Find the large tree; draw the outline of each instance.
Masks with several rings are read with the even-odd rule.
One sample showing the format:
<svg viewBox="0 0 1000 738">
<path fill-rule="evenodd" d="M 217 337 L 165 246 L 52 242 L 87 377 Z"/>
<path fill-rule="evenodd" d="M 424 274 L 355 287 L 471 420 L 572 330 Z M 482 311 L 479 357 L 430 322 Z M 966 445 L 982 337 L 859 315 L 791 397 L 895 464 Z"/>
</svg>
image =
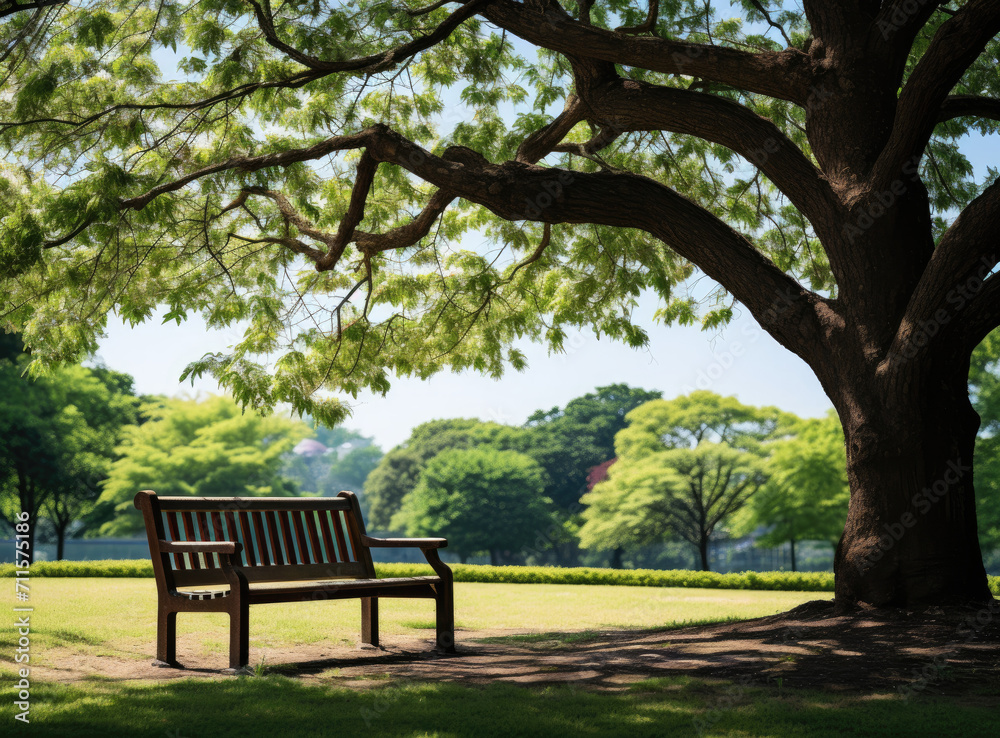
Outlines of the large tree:
<svg viewBox="0 0 1000 738">
<path fill-rule="evenodd" d="M 835 564 L 837 601 L 881 605 L 990 598 L 977 537 L 972 462 L 978 419 L 966 393 L 970 352 L 1000 320 L 997 237 L 1000 232 L 1000 186 L 994 169 L 978 183 L 960 147 L 967 132 L 994 134 L 1000 114 L 1000 4 L 993 0 L 806 0 L 796 5 L 743 0 L 721 19 L 711 3 L 677 0 L 637 7 L 622 0 L 475 0 L 419 6 L 419 0 L 273 3 L 267 0 L 83 0 L 66 4 L 30 29 L 16 12 L 3 27 L 6 53 L 0 142 L 7 148 L 0 197 L 4 325 L 21 328 L 41 362 L 77 358 L 93 348 L 110 312 L 141 323 L 162 303 L 173 320 L 199 310 L 211 326 L 245 325 L 244 340 L 192 364 L 190 372 L 215 374 L 244 403 L 266 408 L 284 400 L 331 423 L 347 411 L 320 391 L 387 390 L 391 373 L 425 376 L 446 367 L 500 374 L 506 365 L 524 368 L 514 340 L 525 337 L 562 349 L 568 329 L 581 325 L 640 346 L 648 337 L 630 318 L 635 296 L 649 288 L 662 297 L 665 320 L 693 321 L 698 311 L 683 286 L 702 273 L 720 286 L 702 319 L 710 327 L 726 322 L 738 301 L 773 338 L 812 367 L 844 424 L 851 505 Z M 471 247 L 462 238 L 475 231 L 486 243 Z"/>
</svg>

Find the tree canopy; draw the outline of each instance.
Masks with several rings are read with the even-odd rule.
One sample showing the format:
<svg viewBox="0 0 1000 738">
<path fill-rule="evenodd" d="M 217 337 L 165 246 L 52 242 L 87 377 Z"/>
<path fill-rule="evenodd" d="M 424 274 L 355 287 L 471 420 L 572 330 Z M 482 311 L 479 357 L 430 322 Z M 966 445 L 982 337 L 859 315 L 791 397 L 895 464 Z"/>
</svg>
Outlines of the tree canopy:
<svg viewBox="0 0 1000 738">
<path fill-rule="evenodd" d="M 418 486 L 421 476 L 430 461 L 445 450 L 487 447 L 495 451 L 526 451 L 531 445 L 526 433 L 520 428 L 474 419 L 455 418 L 430 421 L 416 426 L 406 442 L 388 452 L 369 475 L 363 489 L 369 508 L 369 522 L 374 528 L 390 529 L 392 517 L 399 511 L 405 497 Z"/>
<path fill-rule="evenodd" d="M 590 469 L 614 458 L 614 436 L 626 426 L 626 414 L 637 406 L 661 396 L 662 392 L 630 387 L 624 383 L 595 388 L 594 392 L 570 400 L 564 408 L 555 407 L 547 411 L 540 410 L 530 415 L 525 425 L 531 429 L 531 456 L 541 463 L 548 473 L 551 480 L 545 491 L 556 505 L 565 510 L 577 510 L 580 496 L 586 491 L 587 475 Z"/>
<path fill-rule="evenodd" d="M 22 354 L 17 336 L 9 336 L 0 350 L 0 515 L 9 525 L 21 511 L 29 513 L 30 530 L 33 536 L 41 517 L 53 526 L 57 541 L 57 557 L 62 558 L 64 540 L 70 525 L 90 512 L 100 493 L 100 485 L 107 475 L 125 427 L 137 421 L 139 402 L 132 389 L 132 378 L 105 368 L 64 367 L 32 382 L 23 375 L 28 357 Z"/>
<path fill-rule="evenodd" d="M 267 0 L 81 0 L 0 7 L 5 110 L 0 125 L 5 164 L 0 174 L 2 326 L 22 331 L 39 364 L 79 358 L 92 351 L 111 314 L 139 324 L 163 304 L 171 321 L 199 312 L 210 326 L 245 326 L 242 341 L 192 362 L 188 374 L 213 374 L 243 403 L 266 410 L 283 401 L 332 425 L 348 412 L 332 392 L 386 391 L 393 375 L 425 377 L 447 368 L 497 375 L 526 365 L 516 341 L 531 338 L 560 351 L 569 329 L 584 327 L 639 347 L 648 338 L 632 317 L 637 295 L 652 290 L 666 322 L 725 325 L 738 304 L 816 373 L 844 425 L 852 503 L 836 560 L 838 600 L 883 605 L 989 597 L 976 531 L 972 474 L 975 419 L 966 391 L 970 354 L 1000 320 L 997 238 L 1000 221 L 1000 180 L 993 166 L 978 174 L 962 150 L 968 135 L 995 135 L 1000 124 L 1000 5 L 993 0 L 873 0 L 734 3 L 728 11 L 693 0 L 652 1 L 646 8 L 620 0 L 477 0 L 421 6 L 417 0 L 271 3 Z M 884 529 L 908 514 L 916 521 L 902 541 L 885 544 Z M 922 514 L 926 489 L 936 502 L 948 493 L 950 516 Z M 716 287 L 701 305 L 689 288 L 707 274 Z"/>
<path fill-rule="evenodd" d="M 545 475 L 541 467 L 529 457 L 516 451 L 501 451 L 485 448 L 457 449 L 444 450 L 434 457 L 423 471 L 417 486 L 403 501 L 402 507 L 392 520 L 392 526 L 414 536 L 438 535 L 448 538 L 449 546 L 463 559 L 472 554 L 489 551 L 492 564 L 500 564 L 502 551 L 515 551 L 534 542 L 535 538 L 551 524 L 551 501 L 543 495 Z"/>
<path fill-rule="evenodd" d="M 790 436 L 771 443 L 764 469 L 768 481 L 753 497 L 743 512 L 742 522 L 735 529 L 746 533 L 763 525 L 765 531 L 756 539 L 759 545 L 770 546 L 791 543 L 791 567 L 796 570 L 795 546 L 797 541 L 820 540 L 836 545 L 843 531 L 849 500 L 843 433 L 838 419 L 832 413 L 823 419 L 798 420 L 789 429 Z"/>
<path fill-rule="evenodd" d="M 305 423 L 273 416 L 263 417 L 251 412 L 243 412 L 230 397 L 215 397 L 202 401 L 160 398 L 142 408 L 147 422 L 127 429 L 119 451 L 121 457 L 112 465 L 99 500 L 106 521 L 99 530 L 106 535 L 131 535 L 144 529 L 141 517 L 132 504 L 137 491 L 151 489 L 162 495 L 230 496 L 291 495 L 297 492 L 296 485 L 281 474 L 285 456 L 298 441 L 310 435 L 310 429 Z"/>
</svg>

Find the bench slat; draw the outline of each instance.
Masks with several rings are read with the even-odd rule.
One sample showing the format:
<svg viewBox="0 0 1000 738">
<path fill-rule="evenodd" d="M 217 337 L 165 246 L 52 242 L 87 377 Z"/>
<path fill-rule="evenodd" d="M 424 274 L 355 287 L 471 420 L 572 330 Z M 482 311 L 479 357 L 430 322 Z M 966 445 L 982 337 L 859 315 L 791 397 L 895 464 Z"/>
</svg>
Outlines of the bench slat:
<svg viewBox="0 0 1000 738">
<path fill-rule="evenodd" d="M 351 561 L 344 535 L 344 532 L 340 524 L 340 516 L 336 511 L 329 513 L 330 520 L 336 536 L 337 544 L 338 556 L 337 560 L 341 562 L 346 562 Z"/>
<path fill-rule="evenodd" d="M 170 540 L 175 541 L 182 540 L 179 533 L 179 527 L 176 513 L 163 513 L 166 520 L 170 536 Z M 183 554 L 175 553 L 173 557 L 174 564 L 173 565 L 174 569 L 185 569 Z"/>
<path fill-rule="evenodd" d="M 200 511 L 195 514 L 195 521 L 200 541 L 214 541 L 207 517 L 206 512 Z M 203 558 L 204 568 L 219 568 L 216 563 L 217 557 L 215 553 L 206 553 Z"/>
<path fill-rule="evenodd" d="M 316 563 L 322 563 L 327 560 L 324 557 L 320 544 L 319 537 L 317 531 L 316 519 L 314 513 L 304 511 L 302 514 L 309 539 L 312 552 L 313 561 Z"/>
<path fill-rule="evenodd" d="M 277 511 L 288 510 L 350 510 L 350 504 L 341 498 L 331 497 L 263 497 L 259 498 L 249 497 L 173 497 L 157 497 L 159 508 L 164 511 L 231 510 L 235 512 L 273 510 Z"/>
<path fill-rule="evenodd" d="M 185 540 L 190 541 L 197 541 L 198 537 L 194 530 L 193 520 L 191 512 L 187 511 L 181 513 Z M 201 569 L 199 554 L 185 554 L 189 562 L 187 568 L 196 569 Z"/>
<path fill-rule="evenodd" d="M 271 560 L 268 549 L 264 528 L 262 512 L 254 510 L 249 513 L 253 522 L 254 541 L 258 559 L 261 565 L 266 566 L 271 565 Z"/>
<path fill-rule="evenodd" d="M 351 561 L 359 561 L 357 542 L 355 540 L 355 532 L 353 526 L 349 523 L 347 515 L 345 511 L 338 511 L 337 515 L 347 538 L 350 552 L 349 555 Z"/>
<path fill-rule="evenodd" d="M 277 514 L 274 510 L 268 510 L 263 513 L 267 526 L 269 537 L 272 543 L 271 549 L 272 551 L 272 558 L 275 565 L 282 565 L 286 563 L 286 559 L 283 555 L 278 529 Z"/>
<path fill-rule="evenodd" d="M 242 542 L 237 527 L 235 517 L 232 511 L 227 510 L 224 514 L 228 536 L 224 539 L 236 542 Z M 241 565 L 246 565 L 245 544 L 241 552 L 238 561 Z"/>
<path fill-rule="evenodd" d="M 310 557 L 304 530 L 301 519 L 301 511 L 292 511 L 286 514 L 291 518 L 295 533 L 295 539 L 297 546 L 301 563 L 306 564 L 314 563 Z"/>
<path fill-rule="evenodd" d="M 322 537 L 326 554 L 324 561 L 326 563 L 334 563 L 338 562 L 337 552 L 333 537 L 327 518 L 326 512 L 313 511 L 314 517 Z"/>
<path fill-rule="evenodd" d="M 283 544 L 287 554 L 289 563 L 294 564 L 298 563 L 288 519 L 290 513 L 287 511 L 281 511 L 278 515 L 280 523 Z"/>
<path fill-rule="evenodd" d="M 244 547 L 244 562 L 246 566 L 252 567 L 257 565 L 257 558 L 252 534 L 250 524 L 250 513 L 246 511 L 241 511 L 236 514 L 239 522 L 243 537 L 241 541 Z"/>
</svg>

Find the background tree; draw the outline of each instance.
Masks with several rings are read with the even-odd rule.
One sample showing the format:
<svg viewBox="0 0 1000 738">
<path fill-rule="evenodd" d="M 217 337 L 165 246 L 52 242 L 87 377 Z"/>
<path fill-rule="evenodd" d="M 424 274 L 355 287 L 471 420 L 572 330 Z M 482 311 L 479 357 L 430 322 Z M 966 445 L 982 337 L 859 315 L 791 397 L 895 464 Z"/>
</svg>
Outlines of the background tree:
<svg viewBox="0 0 1000 738">
<path fill-rule="evenodd" d="M 616 434 L 626 426 L 625 416 L 631 410 L 644 403 L 661 397 L 661 392 L 632 388 L 624 383 L 595 388 L 595 392 L 570 400 L 564 408 L 555 407 L 547 411 L 540 410 L 532 414 L 524 424 L 533 431 L 531 455 L 546 468 L 551 481 L 545 492 L 556 505 L 565 510 L 575 509 L 580 497 L 586 489 L 588 471 L 594 467 L 614 458 L 614 439 Z"/>
<path fill-rule="evenodd" d="M 21 354 L 17 336 L 6 338 L 0 348 L 0 512 L 8 525 L 21 510 L 29 512 L 31 552 L 34 552 L 35 534 L 41 518 L 46 518 L 55 531 L 58 558 L 62 558 L 67 530 L 93 507 L 125 426 L 137 420 L 138 400 L 133 394 L 131 377 L 103 368 L 63 367 L 35 380 L 22 376 L 28 357 Z"/>
<path fill-rule="evenodd" d="M 975 408 L 982 419 L 976 445 L 977 509 L 980 542 L 984 549 L 1000 550 L 1000 331 L 991 332 L 973 354 L 970 371 L 970 394 L 973 398 Z"/>
<path fill-rule="evenodd" d="M 713 3 L 601 0 L 565 6 L 556 1 L 477 0 L 419 7 L 420 0 L 281 4 L 227 0 L 94 0 L 63 7 L 33 35 L 29 51 L 4 58 L 3 171 L 0 186 L 0 270 L 3 325 L 23 330 L 40 363 L 78 358 L 92 350 L 110 312 L 141 323 L 162 303 L 175 320 L 199 310 L 211 327 L 245 325 L 243 341 L 191 364 L 189 374 L 214 374 L 240 402 L 265 410 L 285 401 L 332 426 L 348 410 L 321 390 L 386 392 L 391 377 L 471 368 L 493 376 L 526 363 L 514 342 L 527 337 L 561 350 L 568 329 L 584 326 L 639 347 L 648 337 L 631 319 L 635 297 L 648 288 L 660 296 L 662 319 L 717 327 L 731 318 L 737 300 L 769 334 L 813 369 L 844 425 L 851 503 L 835 562 L 838 602 L 887 605 L 990 599 L 978 541 L 971 463 L 978 425 L 966 388 L 973 348 L 999 323 L 1000 183 L 993 168 L 979 178 L 961 150 L 966 134 L 994 134 L 1000 118 L 1000 2 L 967 0 L 952 9 L 939 0 L 785 4 L 739 3 L 718 17 Z M 908 513 L 918 522 L 882 556 L 884 528 Z M 720 287 L 701 310 L 684 287 L 704 275 Z M 948 497 L 948 515 L 923 515 L 927 489 Z M 177 69 L 158 67 L 176 45 Z"/>
<path fill-rule="evenodd" d="M 709 570 L 709 539 L 715 530 L 749 501 L 765 482 L 765 442 L 789 424 L 790 417 L 775 408 L 754 408 L 703 390 L 669 401 L 655 400 L 644 404 L 627 414 L 628 427 L 616 436 L 617 461 L 609 468 L 608 478 L 583 496 L 585 525 L 580 530 L 581 545 L 590 548 L 617 549 L 664 541 L 672 533 L 697 549 L 702 570 Z"/>
<path fill-rule="evenodd" d="M 551 525 L 551 501 L 543 496 L 545 474 L 541 467 L 529 457 L 515 451 L 499 451 L 487 448 L 453 449 L 440 452 L 426 466 L 415 489 L 404 499 L 401 510 L 392 518 L 392 526 L 412 536 L 439 535 L 448 539 L 450 547 L 464 562 L 469 555 L 489 551 L 491 564 L 500 565 L 503 554 L 530 545 L 538 533 Z"/>
<path fill-rule="evenodd" d="M 328 449 L 326 453 L 289 454 L 282 472 L 286 476 L 297 483 L 301 490 L 326 496 L 335 495 L 342 490 L 349 490 L 359 495 L 362 506 L 366 506 L 362 491 L 367 476 L 377 465 L 383 455 L 380 448 L 372 444 L 372 439 L 364 436 L 359 432 L 341 427 L 330 429 L 316 423 L 314 419 L 308 418 L 307 422 L 312 426 L 316 441 Z"/>
<path fill-rule="evenodd" d="M 296 485 L 281 474 L 285 455 L 298 441 L 310 435 L 310 428 L 304 423 L 274 416 L 262 417 L 252 412 L 243 412 L 230 397 L 213 397 L 204 401 L 161 399 L 148 404 L 142 409 L 147 421 L 141 425 L 128 428 L 119 451 L 121 456 L 112 466 L 99 500 L 105 521 L 100 530 L 102 535 L 115 536 L 136 534 L 143 529 L 142 518 L 131 502 L 138 491 L 150 488 L 163 495 L 227 496 L 292 495 L 297 493 Z"/>
<path fill-rule="evenodd" d="M 366 479 L 364 494 L 369 506 L 369 523 L 373 528 L 389 529 L 393 517 L 401 508 L 404 498 L 417 487 L 423 472 L 429 462 L 446 449 L 467 449 L 487 447 L 495 451 L 507 450 L 524 451 L 532 447 L 529 435 L 523 429 L 474 419 L 442 419 L 420 424 L 413 429 L 408 440 L 387 453 Z"/>
<path fill-rule="evenodd" d="M 796 542 L 810 540 L 826 541 L 835 547 L 843 531 L 849 500 L 843 433 L 838 418 L 831 412 L 826 418 L 799 420 L 786 430 L 791 436 L 769 444 L 769 454 L 764 470 L 769 481 L 751 498 L 734 527 L 737 532 L 749 533 L 761 526 L 766 531 L 756 539 L 756 544 L 770 547 L 790 543 L 791 569 L 797 571 Z"/>
</svg>

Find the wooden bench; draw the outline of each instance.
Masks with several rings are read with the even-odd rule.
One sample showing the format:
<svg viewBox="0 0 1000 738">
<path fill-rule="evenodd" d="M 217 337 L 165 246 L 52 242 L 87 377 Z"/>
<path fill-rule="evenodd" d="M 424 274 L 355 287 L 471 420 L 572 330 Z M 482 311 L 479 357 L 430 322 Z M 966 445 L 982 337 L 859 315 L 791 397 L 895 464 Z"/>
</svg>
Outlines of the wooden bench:
<svg viewBox="0 0 1000 738">
<path fill-rule="evenodd" d="M 436 601 L 436 647 L 454 653 L 453 581 L 451 569 L 440 560 L 437 549 L 447 545 L 445 538 L 383 539 L 368 537 L 355 494 L 348 492 L 325 498 L 160 497 L 148 490 L 137 494 L 133 503 L 143 514 L 158 591 L 157 665 L 176 666 L 176 617 L 179 612 L 224 612 L 230 615 L 230 668 L 236 670 L 247 666 L 249 646 L 248 607 L 253 604 L 352 598 L 361 598 L 361 642 L 378 647 L 378 599 L 382 597 L 429 598 Z M 370 548 L 374 547 L 415 547 L 421 549 L 437 576 L 376 579 Z"/>
</svg>

